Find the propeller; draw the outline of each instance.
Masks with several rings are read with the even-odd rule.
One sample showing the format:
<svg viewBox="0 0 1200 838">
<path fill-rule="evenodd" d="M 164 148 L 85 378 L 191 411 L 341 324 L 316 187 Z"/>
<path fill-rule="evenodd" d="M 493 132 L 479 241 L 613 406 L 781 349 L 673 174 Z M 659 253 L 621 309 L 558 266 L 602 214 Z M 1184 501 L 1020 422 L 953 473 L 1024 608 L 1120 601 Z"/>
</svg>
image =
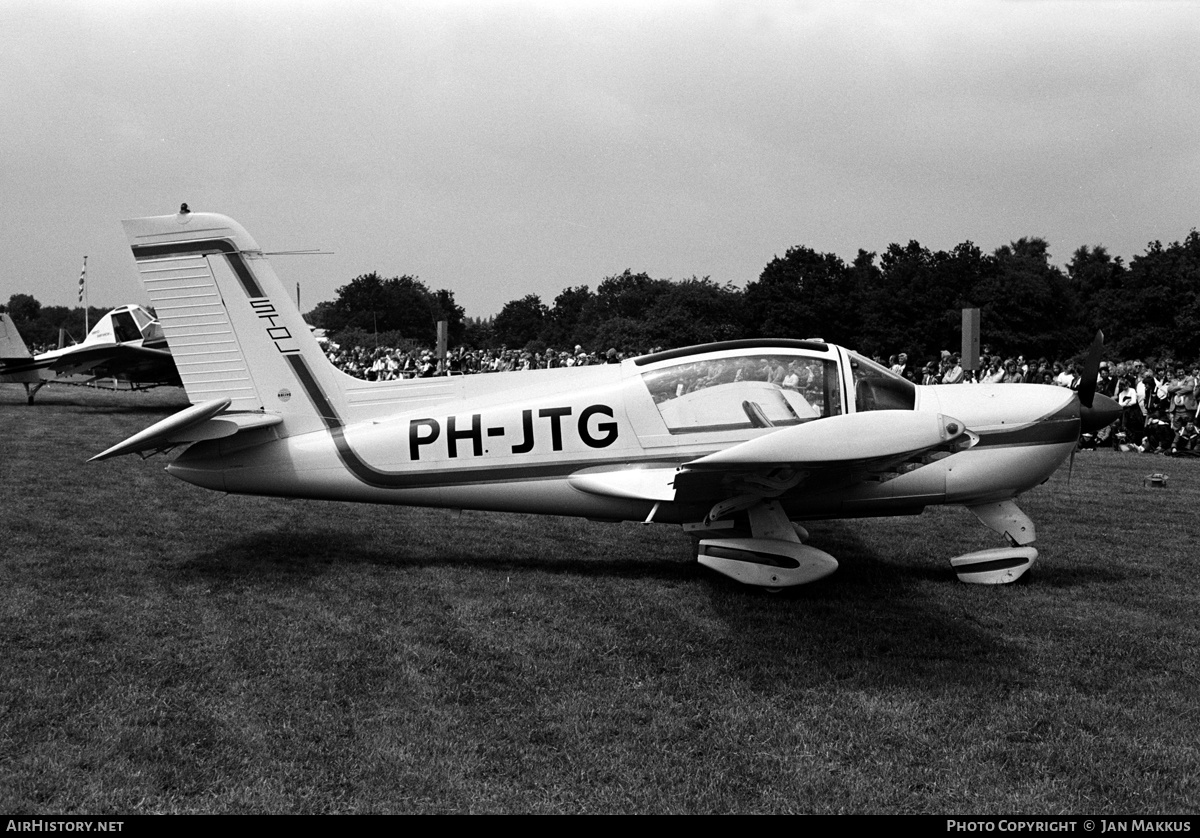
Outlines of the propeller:
<svg viewBox="0 0 1200 838">
<path fill-rule="evenodd" d="M 1081 376 L 1078 392 L 1080 407 L 1081 433 L 1095 433 L 1115 421 L 1121 415 L 1121 408 L 1113 399 L 1105 395 L 1096 393 L 1099 366 L 1104 346 L 1104 336 L 1102 331 L 1098 331 L 1088 353 Z"/>
<path fill-rule="evenodd" d="M 1104 340 L 1103 331 L 1098 331 L 1088 352 L 1081 375 L 1077 396 L 1079 402 L 1080 434 L 1095 434 L 1121 416 L 1121 409 L 1115 400 L 1103 394 L 1096 394 L 1099 372 L 1099 366 L 1103 352 Z M 1075 454 L 1074 449 L 1070 456 L 1070 462 L 1068 470 L 1068 485 L 1071 484 Z"/>
</svg>

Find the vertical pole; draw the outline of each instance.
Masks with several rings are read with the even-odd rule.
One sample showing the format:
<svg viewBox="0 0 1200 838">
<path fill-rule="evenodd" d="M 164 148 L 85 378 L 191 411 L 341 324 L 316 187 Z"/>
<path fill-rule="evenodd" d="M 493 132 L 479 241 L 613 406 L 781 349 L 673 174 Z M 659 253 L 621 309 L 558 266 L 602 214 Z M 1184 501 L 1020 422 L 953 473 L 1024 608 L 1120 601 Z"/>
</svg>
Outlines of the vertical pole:
<svg viewBox="0 0 1200 838">
<path fill-rule="evenodd" d="M 448 326 L 448 321 L 440 319 L 437 323 L 437 354 L 439 370 L 442 375 L 449 375 L 449 370 L 447 362 Z"/>
<path fill-rule="evenodd" d="M 79 283 L 79 302 L 83 303 L 85 311 L 85 325 L 84 338 L 90 331 L 90 324 L 87 298 L 86 279 L 86 274 L 87 256 L 83 256 L 83 265 L 80 276 Z"/>
<path fill-rule="evenodd" d="M 962 342 L 961 363 L 964 370 L 974 371 L 979 369 L 980 361 L 980 310 L 976 308 L 963 308 L 962 313 Z"/>
</svg>

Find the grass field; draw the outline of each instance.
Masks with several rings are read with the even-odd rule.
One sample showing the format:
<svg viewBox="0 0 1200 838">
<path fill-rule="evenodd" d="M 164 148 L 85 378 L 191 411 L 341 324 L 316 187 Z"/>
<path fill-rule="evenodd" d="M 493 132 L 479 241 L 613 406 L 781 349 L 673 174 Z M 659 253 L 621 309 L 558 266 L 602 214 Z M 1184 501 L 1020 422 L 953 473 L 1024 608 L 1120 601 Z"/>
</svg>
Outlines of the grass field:
<svg viewBox="0 0 1200 838">
<path fill-rule="evenodd" d="M 677 529 L 501 515 L 221 496 L 179 482 L 162 472 L 163 459 L 84 460 L 186 403 L 180 389 L 128 394 L 47 388 L 29 408 L 19 387 L 0 387 L 0 808 L 6 814 L 196 812 L 584 812 L 1195 813 L 1200 807 L 1200 638 L 1196 538 L 1200 528 L 1200 463 L 1107 452 L 1081 452 L 1069 487 L 1065 469 L 1020 502 L 1039 526 L 1040 561 L 1020 585 L 973 587 L 956 582 L 947 558 L 1002 542 L 965 510 L 938 508 L 913 518 L 812 523 L 812 543 L 840 558 L 841 570 L 820 583 L 775 596 L 740 586 L 692 563 L 690 543 Z M 1166 489 L 1143 488 L 1147 473 L 1167 472 Z"/>
</svg>

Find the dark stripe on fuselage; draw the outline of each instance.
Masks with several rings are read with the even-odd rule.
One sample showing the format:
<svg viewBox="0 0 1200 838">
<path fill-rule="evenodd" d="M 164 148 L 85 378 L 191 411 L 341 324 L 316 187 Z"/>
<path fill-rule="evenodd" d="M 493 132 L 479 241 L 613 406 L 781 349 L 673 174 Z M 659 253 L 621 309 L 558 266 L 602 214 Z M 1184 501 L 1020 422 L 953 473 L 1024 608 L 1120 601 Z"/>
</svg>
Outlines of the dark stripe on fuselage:
<svg viewBox="0 0 1200 838">
<path fill-rule="evenodd" d="M 324 393 L 302 355 L 295 353 L 284 356 L 304 389 L 306 394 L 321 418 L 330 430 L 340 430 L 344 424 L 334 407 Z"/>
<path fill-rule="evenodd" d="M 1079 418 L 1065 419 L 1041 420 L 1029 426 L 1012 430 L 994 431 L 979 434 L 980 439 L 975 447 L 992 447 L 1031 446 L 1075 442 L 1079 436 Z"/>
<path fill-rule="evenodd" d="M 136 259 L 141 258 L 157 258 L 184 255 L 204 255 L 219 253 L 224 255 L 249 297 L 258 298 L 265 296 L 252 272 L 246 264 L 242 253 L 230 239 L 208 239 L 155 245 L 133 245 L 132 250 Z"/>
<path fill-rule="evenodd" d="M 345 467 L 359 480 L 373 487 L 386 489 L 415 488 L 435 486 L 447 481 L 440 480 L 432 481 L 418 472 L 386 472 L 368 465 L 353 451 L 345 437 L 343 421 L 321 388 L 305 359 L 300 354 L 291 354 L 286 357 L 303 389 L 328 429 L 338 454 Z M 478 472 L 473 472 L 470 478 L 473 482 L 478 479 Z"/>
</svg>

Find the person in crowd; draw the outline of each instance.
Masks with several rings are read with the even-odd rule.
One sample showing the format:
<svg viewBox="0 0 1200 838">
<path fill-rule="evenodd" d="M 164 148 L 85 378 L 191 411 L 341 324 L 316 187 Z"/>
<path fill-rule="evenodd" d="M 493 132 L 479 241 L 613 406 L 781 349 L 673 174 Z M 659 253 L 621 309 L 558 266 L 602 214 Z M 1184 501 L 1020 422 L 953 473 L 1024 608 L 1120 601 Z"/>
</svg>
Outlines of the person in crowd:
<svg viewBox="0 0 1200 838">
<path fill-rule="evenodd" d="M 1025 383 L 1024 374 L 1015 359 L 1009 358 L 1004 362 L 1004 375 L 1002 379 L 1002 383 Z"/>
<path fill-rule="evenodd" d="M 1195 419 L 1197 415 L 1197 396 L 1200 383 L 1195 370 L 1189 375 L 1183 366 L 1179 366 L 1167 386 L 1168 396 L 1171 402 L 1170 406 L 1172 427 L 1177 431 L 1182 428 L 1189 418 Z"/>
<path fill-rule="evenodd" d="M 1147 416 L 1141 450 L 1145 453 L 1159 452 L 1164 453 L 1168 451 L 1174 439 L 1174 433 L 1172 429 L 1165 409 L 1161 407 L 1154 407 Z"/>
<path fill-rule="evenodd" d="M 1129 440 L 1140 440 L 1144 434 L 1144 418 L 1140 407 L 1137 390 L 1131 378 L 1127 376 L 1120 379 L 1117 387 L 1116 400 L 1121 410 L 1121 415 L 1118 421 L 1118 432 L 1123 432 Z"/>
<path fill-rule="evenodd" d="M 1169 454 L 1173 456 L 1186 456 L 1193 457 L 1200 456 L 1200 432 L 1197 428 L 1195 416 L 1185 421 L 1183 425 L 1175 435 Z"/>
<path fill-rule="evenodd" d="M 1071 388 L 1076 384 L 1078 376 L 1075 366 L 1073 363 L 1061 364 L 1055 364 L 1056 374 L 1054 380 L 1056 385 L 1067 388 Z"/>
<path fill-rule="evenodd" d="M 981 381 L 984 383 L 999 383 L 1003 382 L 1006 370 L 999 356 L 992 356 L 981 359 Z"/>
<path fill-rule="evenodd" d="M 958 356 L 951 354 L 947 360 L 947 366 L 942 378 L 942 384 L 956 384 L 961 383 L 964 379 L 965 372 L 960 363 Z"/>
<path fill-rule="evenodd" d="M 1164 410 L 1168 407 L 1170 401 L 1167 386 L 1165 368 L 1157 366 L 1152 370 L 1146 370 L 1138 386 L 1138 393 L 1139 403 L 1144 417 L 1148 419 L 1152 412 Z"/>
<path fill-rule="evenodd" d="M 1110 368 L 1109 362 L 1101 360 L 1099 364 L 1099 368 L 1096 385 L 1096 393 L 1110 397 L 1114 396 L 1116 381 Z"/>
</svg>

